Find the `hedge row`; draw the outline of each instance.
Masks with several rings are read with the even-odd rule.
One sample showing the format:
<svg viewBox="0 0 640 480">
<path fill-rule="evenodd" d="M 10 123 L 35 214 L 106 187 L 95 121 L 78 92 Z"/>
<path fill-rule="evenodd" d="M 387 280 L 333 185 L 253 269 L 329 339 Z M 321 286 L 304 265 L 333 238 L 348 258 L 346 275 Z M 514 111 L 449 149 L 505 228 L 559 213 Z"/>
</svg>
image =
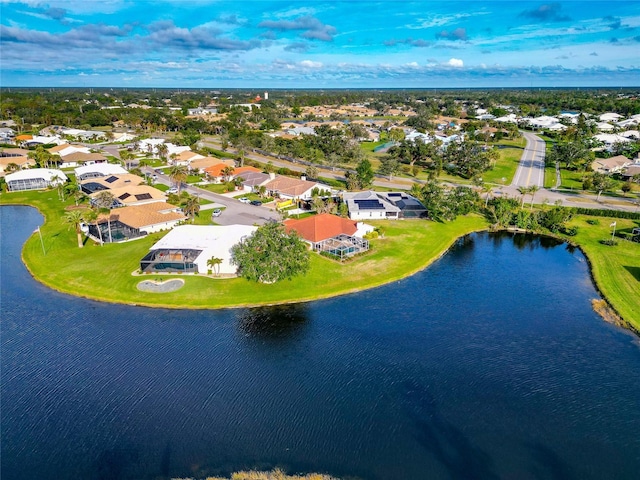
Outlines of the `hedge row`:
<svg viewBox="0 0 640 480">
<path fill-rule="evenodd" d="M 640 213 L 634 212 L 616 210 L 602 209 L 594 209 L 578 207 L 570 207 L 570 209 L 573 213 L 591 216 L 608 217 L 637 220 L 640 220 Z"/>
</svg>

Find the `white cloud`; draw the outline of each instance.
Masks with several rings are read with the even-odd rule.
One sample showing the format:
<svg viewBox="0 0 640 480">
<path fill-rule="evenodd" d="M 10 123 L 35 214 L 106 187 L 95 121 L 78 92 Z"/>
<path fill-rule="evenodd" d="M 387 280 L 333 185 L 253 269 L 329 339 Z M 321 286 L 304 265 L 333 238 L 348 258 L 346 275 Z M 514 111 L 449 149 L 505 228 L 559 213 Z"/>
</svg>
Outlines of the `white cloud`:
<svg viewBox="0 0 640 480">
<path fill-rule="evenodd" d="M 304 60 L 300 62 L 300 65 L 307 68 L 320 68 L 324 65 L 320 62 L 316 62 L 309 60 Z"/>
<path fill-rule="evenodd" d="M 480 12 L 464 13 L 459 13 L 447 15 L 434 15 L 427 19 L 421 18 L 417 25 L 406 25 L 406 28 L 413 29 L 424 29 L 441 26 L 453 23 L 466 18 L 482 15 L 486 15 L 491 12 L 481 11 Z"/>
<path fill-rule="evenodd" d="M 450 66 L 460 68 L 464 66 L 464 64 L 463 60 L 454 58 L 452 58 L 446 63 Z"/>
</svg>

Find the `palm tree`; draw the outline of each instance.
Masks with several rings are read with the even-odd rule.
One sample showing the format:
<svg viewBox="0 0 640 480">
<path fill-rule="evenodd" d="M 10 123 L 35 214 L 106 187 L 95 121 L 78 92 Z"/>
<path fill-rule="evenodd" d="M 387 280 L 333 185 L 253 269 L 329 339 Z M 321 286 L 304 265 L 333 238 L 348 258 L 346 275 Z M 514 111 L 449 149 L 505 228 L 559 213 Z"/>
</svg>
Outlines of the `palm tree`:
<svg viewBox="0 0 640 480">
<path fill-rule="evenodd" d="M 111 215 L 110 211 L 113 205 L 115 199 L 113 195 L 110 191 L 102 191 L 94 198 L 94 202 L 99 208 L 107 210 L 108 218 L 108 224 L 109 242 L 112 243 L 111 222 L 110 224 Z"/>
<path fill-rule="evenodd" d="M 168 152 L 168 146 L 164 143 L 160 143 L 162 144 L 157 145 L 156 150 L 158 154 L 158 155 L 161 159 L 166 160 Z"/>
<path fill-rule="evenodd" d="M 485 208 L 487 208 L 489 199 L 490 199 L 490 195 L 492 192 L 492 187 L 488 184 L 483 184 L 481 187 L 481 189 L 482 193 L 486 193 L 485 204 Z"/>
<path fill-rule="evenodd" d="M 98 222 L 99 218 L 99 212 L 94 209 L 90 209 L 86 211 L 84 216 L 85 220 L 89 223 L 95 223 L 96 229 L 97 230 L 101 246 L 104 246 L 104 242 L 102 237 L 102 233 Z"/>
<path fill-rule="evenodd" d="M 199 214 L 200 208 L 199 197 L 192 196 L 187 199 L 186 203 L 183 208 L 185 214 L 190 217 L 193 223 L 195 216 Z"/>
<path fill-rule="evenodd" d="M 522 196 L 521 208 L 523 208 L 525 199 L 525 194 L 526 196 L 529 192 L 529 187 L 521 186 L 517 189 Z"/>
<path fill-rule="evenodd" d="M 239 137 L 234 141 L 234 146 L 237 152 L 237 154 L 240 160 L 240 167 L 244 166 L 244 161 L 247 149 L 249 148 L 247 140 L 243 137 Z"/>
<path fill-rule="evenodd" d="M 69 223 L 70 227 L 75 229 L 77 235 L 78 245 L 79 248 L 83 248 L 82 233 L 81 224 L 83 223 L 84 217 L 83 212 L 78 210 L 74 210 L 65 214 L 64 219 L 65 223 Z"/>
<path fill-rule="evenodd" d="M 211 257 L 207 262 L 207 266 L 211 268 L 218 277 L 220 273 L 220 264 L 224 261 L 220 258 L 214 257 Z"/>
<path fill-rule="evenodd" d="M 186 166 L 177 165 L 173 165 L 170 169 L 168 174 L 170 179 L 172 180 L 177 187 L 178 191 L 178 195 L 180 195 L 182 184 L 186 179 L 188 174 Z"/>
<path fill-rule="evenodd" d="M 529 194 L 530 194 L 532 198 L 531 199 L 530 209 L 532 209 L 534 201 L 534 198 L 536 193 L 539 189 L 540 188 L 536 185 L 533 185 L 529 187 Z"/>
<path fill-rule="evenodd" d="M 221 173 L 223 176 L 223 181 L 226 182 L 230 181 L 234 173 L 235 169 L 235 168 L 231 166 L 226 166 L 226 167 L 222 169 Z"/>
</svg>

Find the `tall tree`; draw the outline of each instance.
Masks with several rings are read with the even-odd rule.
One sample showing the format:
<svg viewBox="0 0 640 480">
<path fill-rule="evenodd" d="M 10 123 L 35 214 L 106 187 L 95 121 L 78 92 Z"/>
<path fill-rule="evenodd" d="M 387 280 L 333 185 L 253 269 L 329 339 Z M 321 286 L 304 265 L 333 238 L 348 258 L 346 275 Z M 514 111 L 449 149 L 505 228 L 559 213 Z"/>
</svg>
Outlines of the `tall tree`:
<svg viewBox="0 0 640 480">
<path fill-rule="evenodd" d="M 363 189 L 369 188 L 373 184 L 374 174 L 370 161 L 366 158 L 361 160 L 356 169 L 357 179 L 360 188 Z"/>
<path fill-rule="evenodd" d="M 200 208 L 200 203 L 198 197 L 194 196 L 190 196 L 183 207 L 183 209 L 186 215 L 191 218 L 192 223 L 197 215 L 199 214 Z"/>
<path fill-rule="evenodd" d="M 387 156 L 382 158 L 378 171 L 382 175 L 389 176 L 389 181 L 392 181 L 393 176 L 398 174 L 400 171 L 400 164 L 397 159 Z"/>
<path fill-rule="evenodd" d="M 81 226 L 84 220 L 83 212 L 77 210 L 73 210 L 66 213 L 64 217 L 64 221 L 69 224 L 69 228 L 74 228 L 77 235 L 78 247 L 83 249 L 82 231 Z"/>
<path fill-rule="evenodd" d="M 187 179 L 188 173 L 186 166 L 180 165 L 173 165 L 169 170 L 168 174 L 170 179 L 176 186 L 178 190 L 178 195 L 180 195 L 181 190 L 183 182 Z"/>
<path fill-rule="evenodd" d="M 111 218 L 111 209 L 113 206 L 115 198 L 109 190 L 99 192 L 94 199 L 94 204 L 104 211 L 106 210 L 107 217 L 108 223 L 108 228 L 109 242 L 112 243 Z"/>
<path fill-rule="evenodd" d="M 273 283 L 285 279 L 289 279 L 307 272 L 310 260 L 309 253 L 306 242 L 300 239 L 295 232 L 286 233 L 283 226 L 275 222 L 270 222 L 260 227 L 250 236 L 232 247 L 231 251 L 232 255 L 231 262 L 238 267 L 238 275 L 253 281 L 265 283 Z"/>
</svg>

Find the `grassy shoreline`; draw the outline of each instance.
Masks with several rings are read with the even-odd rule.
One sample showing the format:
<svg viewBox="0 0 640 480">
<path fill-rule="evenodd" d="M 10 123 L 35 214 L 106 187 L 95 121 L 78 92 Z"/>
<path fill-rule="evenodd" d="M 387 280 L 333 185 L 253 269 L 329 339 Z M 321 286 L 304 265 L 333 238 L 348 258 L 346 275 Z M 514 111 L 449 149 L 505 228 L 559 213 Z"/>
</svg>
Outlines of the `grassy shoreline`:
<svg viewBox="0 0 640 480">
<path fill-rule="evenodd" d="M 163 234 L 154 234 L 128 243 L 98 246 L 88 241 L 82 250 L 77 247 L 75 235 L 62 220 L 65 205 L 58 201 L 52 191 L 5 195 L 0 198 L 0 205 L 26 205 L 38 209 L 45 219 L 41 229 L 47 254 L 43 255 L 40 239 L 35 233 L 24 243 L 21 257 L 31 275 L 39 282 L 59 292 L 103 302 L 161 308 L 186 309 L 214 309 L 250 307 L 305 302 L 339 296 L 377 287 L 405 278 L 427 267 L 447 252 L 457 239 L 467 234 L 488 229 L 485 220 L 478 216 L 462 217 L 453 222 L 444 224 L 415 220 L 370 222 L 384 226 L 386 233 L 385 238 L 372 241 L 372 252 L 345 264 L 312 254 L 310 272 L 305 276 L 270 285 L 256 284 L 240 278 L 222 279 L 193 275 L 132 275 L 139 267 L 139 261 Z M 640 282 L 640 246 L 623 240 L 615 247 L 601 245 L 600 240 L 610 238 L 609 219 L 601 218 L 598 225 L 587 224 L 588 217 L 577 216 L 571 223 L 579 228 L 578 236 L 561 238 L 579 247 L 587 259 L 592 280 L 603 298 L 623 320 L 622 325 L 640 334 L 640 298 L 636 295 Z M 183 278 L 186 286 L 175 292 L 161 294 L 137 291 L 136 285 L 140 280 Z M 636 227 L 635 221 L 617 219 L 619 231 Z"/>
<path fill-rule="evenodd" d="M 485 220 L 478 216 L 461 218 L 455 222 L 444 224 L 421 221 L 379 222 L 386 230 L 385 238 L 372 241 L 372 252 L 344 265 L 318 255 L 311 255 L 311 268 L 308 275 L 270 285 L 256 284 L 241 278 L 221 279 L 192 275 L 132 275 L 139 267 L 139 261 L 163 234 L 154 234 L 134 241 L 100 247 L 88 241 L 83 249 L 77 247 L 75 235 L 62 220 L 64 206 L 49 192 L 28 192 L 7 198 L 4 194 L 0 204 L 21 204 L 37 208 L 46 219 L 41 228 L 46 252 L 45 256 L 37 234 L 28 238 L 22 250 L 22 259 L 32 276 L 41 283 L 59 292 L 100 301 L 163 308 L 200 309 L 232 308 L 303 302 L 338 296 L 376 287 L 404 278 L 421 270 L 443 255 L 458 238 L 471 232 L 486 229 Z M 180 278 L 185 279 L 185 286 L 176 292 L 161 294 L 137 291 L 136 285 L 141 279 Z"/>
</svg>

